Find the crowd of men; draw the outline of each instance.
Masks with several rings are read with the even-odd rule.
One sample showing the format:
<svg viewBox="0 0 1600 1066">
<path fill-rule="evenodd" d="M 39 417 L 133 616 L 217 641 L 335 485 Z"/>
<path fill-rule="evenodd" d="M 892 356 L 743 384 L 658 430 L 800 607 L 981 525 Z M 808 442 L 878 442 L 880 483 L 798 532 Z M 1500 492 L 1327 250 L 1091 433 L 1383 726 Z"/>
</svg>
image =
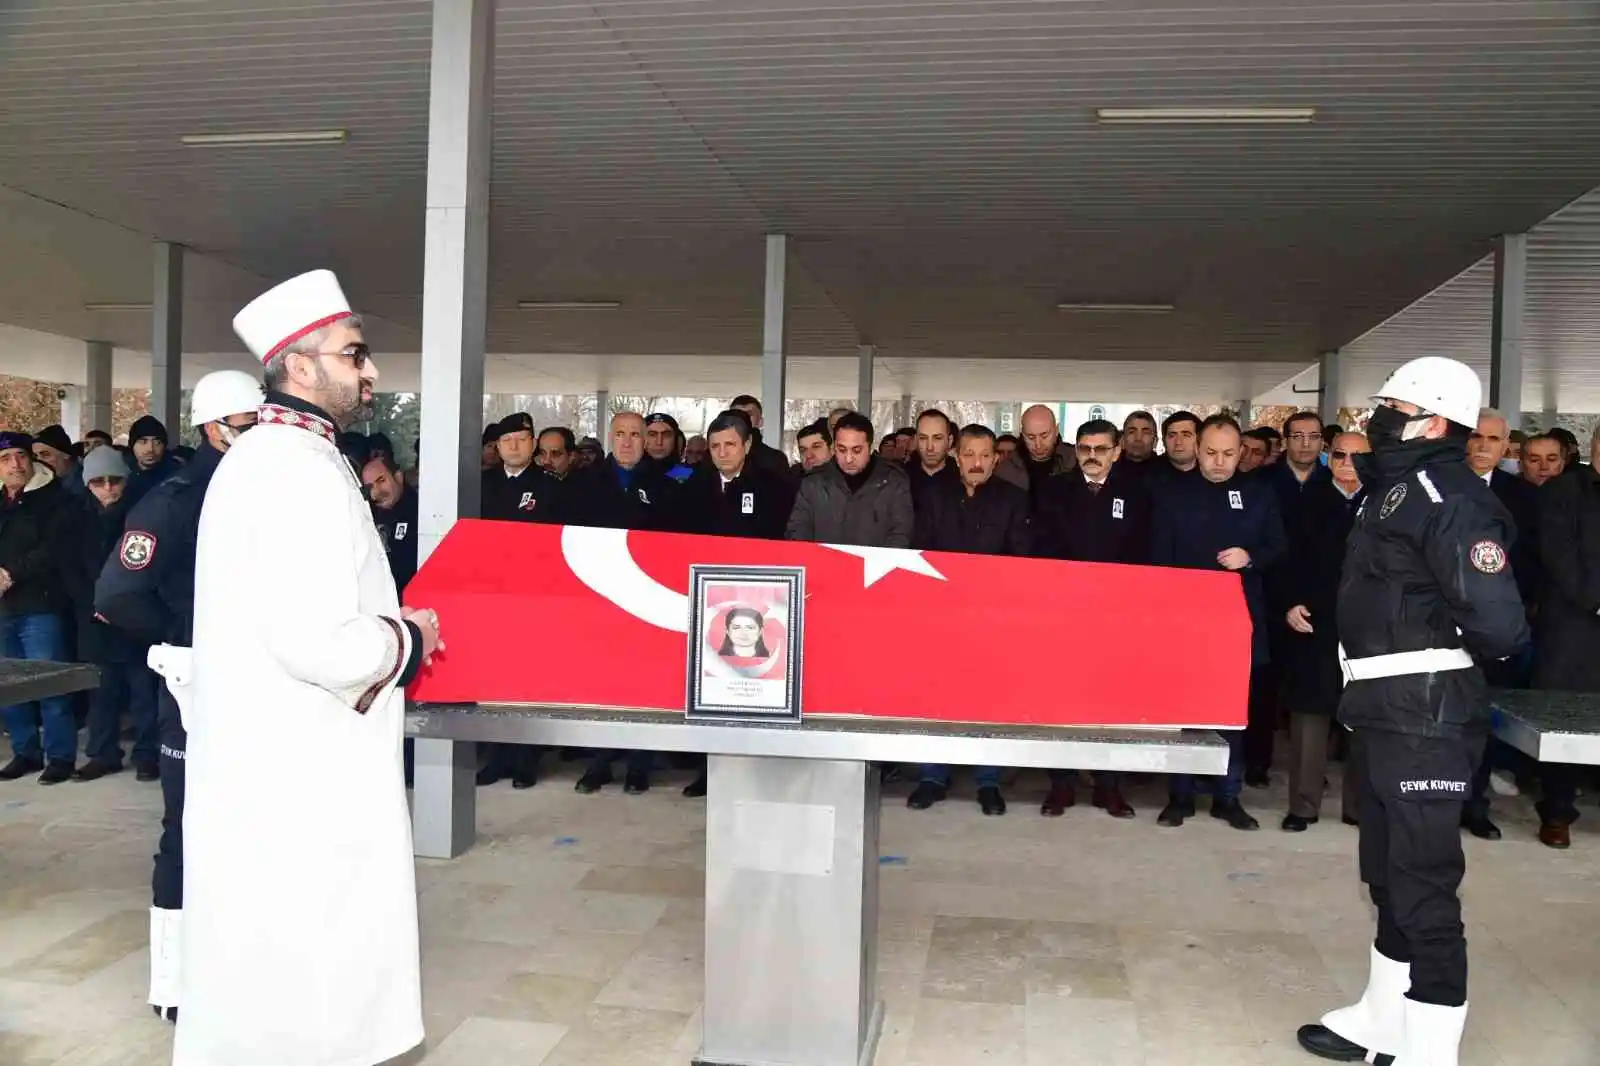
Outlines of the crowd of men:
<svg viewBox="0 0 1600 1066">
<path fill-rule="evenodd" d="M 978 425 L 958 426 L 936 409 L 878 440 L 868 419 L 843 407 L 796 433 L 796 462 L 765 442 L 760 401 L 740 395 L 699 437 L 686 438 L 671 414 L 622 412 L 609 425 L 609 453 L 565 427 L 538 429 L 526 413 L 512 414 L 483 433 L 484 518 L 1230 571 L 1239 574 L 1253 626 L 1248 728 L 1232 735 L 1228 774 L 1211 781 L 1172 776 L 1158 824 L 1177 827 L 1194 814 L 1197 790 L 1211 792 L 1210 814 L 1241 830 L 1259 827 L 1240 802 L 1244 787 L 1264 788 L 1275 765 L 1286 771 L 1289 799 L 1281 828 L 1303 832 L 1320 818 L 1329 758 L 1342 756 L 1344 732 L 1334 721 L 1343 680 L 1335 605 L 1347 536 L 1367 496 L 1359 466 L 1371 449 L 1365 436 L 1298 411 L 1278 429 L 1180 411 L 1160 422 L 1141 410 L 1118 426 L 1102 419 L 1086 422 L 1065 442 L 1050 408 L 1025 410 L 1016 437 Z M 1485 409 L 1468 446 L 1468 466 L 1487 482 L 1516 525 L 1510 558 L 1538 644 L 1512 661 L 1484 664 L 1496 685 L 1600 692 L 1600 676 L 1584 652 L 1597 646 L 1600 575 L 1600 484 L 1565 430 L 1530 437 L 1510 431 L 1504 416 Z M 1490 788 L 1511 793 L 1537 778 L 1542 789 L 1540 839 L 1551 847 L 1567 847 L 1579 782 L 1576 768 L 1559 764 L 1527 765 L 1493 741 L 1464 812 L 1463 827 L 1486 840 L 1501 835 L 1489 815 Z M 362 473 L 399 585 L 415 573 L 415 496 L 386 439 L 347 434 L 343 446 Z M 648 791 L 658 756 L 650 752 L 567 753 L 590 759 L 576 786 L 587 794 L 613 783 L 619 761 L 628 793 Z M 544 751 L 499 744 L 487 751 L 479 782 L 535 785 Z M 952 784 L 949 766 L 921 766 L 907 803 L 923 810 L 947 798 Z M 1135 816 L 1116 774 L 1099 772 L 1090 786 L 1091 804 L 1120 819 Z M 1058 817 L 1077 802 L 1078 773 L 1054 770 L 1040 813 Z M 977 802 L 986 815 L 1006 812 L 1000 767 L 977 767 Z M 1340 815 L 1354 825 L 1358 811 L 1347 774 Z M 703 772 L 683 791 L 704 795 Z"/>
<path fill-rule="evenodd" d="M 868 419 L 843 407 L 797 432 L 795 462 L 765 441 L 762 404 L 749 395 L 738 397 L 700 436 L 686 437 L 671 414 L 618 412 L 609 424 L 608 450 L 564 427 L 537 428 L 526 413 L 514 413 L 483 432 L 482 511 L 484 518 L 1233 571 L 1241 578 L 1254 630 L 1248 728 L 1232 735 L 1228 774 L 1209 782 L 1174 776 L 1158 823 L 1175 827 L 1194 814 L 1196 788 L 1212 792 L 1211 814 L 1240 829 L 1258 827 L 1240 801 L 1244 786 L 1264 787 L 1274 765 L 1286 770 L 1290 801 L 1281 828 L 1301 832 L 1319 820 L 1328 760 L 1343 748 L 1334 717 L 1342 683 L 1335 603 L 1347 535 L 1366 498 L 1356 458 L 1370 451 L 1365 437 L 1298 411 L 1281 428 L 1242 429 L 1228 416 L 1131 414 L 1120 428 L 1102 419 L 1083 423 L 1067 443 L 1046 406 L 1024 411 L 1018 436 L 955 423 L 936 409 L 878 440 Z M 166 427 L 149 415 L 135 422 L 126 448 L 96 430 L 75 444 L 59 425 L 37 433 L 0 432 L 0 627 L 7 657 L 96 663 L 103 683 L 83 701 L 61 696 L 4 710 L 13 752 L 0 781 L 36 774 L 43 784 L 98 778 L 124 769 L 121 720 L 132 720 L 131 762 L 140 781 L 161 777 L 158 683 L 143 657 L 158 635 L 109 626 L 95 608 L 94 586 L 110 555 L 135 569 L 156 542 L 124 528 L 134 503 L 193 459 L 193 449 L 170 448 Z M 1511 662 L 1485 664 L 1495 685 L 1600 691 L 1593 654 L 1600 581 L 1600 485 L 1566 430 L 1526 437 L 1486 410 L 1468 447 L 1468 465 L 1489 484 L 1516 524 L 1511 560 L 1538 645 Z M 401 590 L 416 571 L 417 473 L 402 466 L 387 436 L 345 432 L 339 445 L 359 473 Z M 1576 767 L 1527 764 L 1494 743 L 1475 782 L 1462 824 L 1481 838 L 1501 835 L 1489 815 L 1490 791 L 1514 792 L 1538 778 L 1542 841 L 1568 847 L 1579 779 Z M 612 783 L 618 761 L 630 794 L 649 789 L 655 752 L 592 752 L 576 787 L 590 793 Z M 503 744 L 488 750 L 479 782 L 533 786 L 543 751 Z M 950 767 L 922 766 L 907 802 L 921 810 L 946 799 L 952 785 Z M 1134 817 L 1116 774 L 1098 772 L 1091 783 L 1091 803 L 1115 817 Z M 1053 770 L 1041 813 L 1058 817 L 1077 802 L 1078 773 Z M 999 767 L 975 769 L 978 804 L 987 815 L 1006 811 Z M 1346 788 L 1340 814 L 1353 825 L 1357 806 Z M 86 759 L 78 759 L 79 727 L 87 726 Z M 703 772 L 684 792 L 704 794 Z M 1286 725 L 1287 750 L 1275 743 Z"/>
</svg>

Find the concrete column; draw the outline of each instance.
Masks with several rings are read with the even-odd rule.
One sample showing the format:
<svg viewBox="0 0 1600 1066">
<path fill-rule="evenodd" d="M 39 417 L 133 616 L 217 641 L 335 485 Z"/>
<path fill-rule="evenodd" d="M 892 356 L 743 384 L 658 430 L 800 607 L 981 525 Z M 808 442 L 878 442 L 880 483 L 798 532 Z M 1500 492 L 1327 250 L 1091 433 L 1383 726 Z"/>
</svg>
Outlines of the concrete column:
<svg viewBox="0 0 1600 1066">
<path fill-rule="evenodd" d="M 1502 411 L 1513 428 L 1520 428 L 1522 407 L 1523 347 L 1522 343 L 1526 296 L 1527 268 L 1527 234 L 1513 234 L 1500 237 L 1495 248 L 1495 284 L 1492 326 L 1489 405 Z"/>
<path fill-rule="evenodd" d="M 149 412 L 162 421 L 174 443 L 180 435 L 181 379 L 183 320 L 183 246 L 168 242 L 155 242 L 154 249 L 153 315 L 151 351 L 151 389 Z"/>
<path fill-rule="evenodd" d="M 915 413 L 912 408 L 913 398 L 910 393 L 902 394 L 897 410 L 896 428 L 904 427 L 909 424 Z"/>
<path fill-rule="evenodd" d="M 768 445 L 783 450 L 784 443 L 787 357 L 786 348 L 786 277 L 788 236 L 780 234 L 769 234 L 766 238 L 765 287 L 762 360 L 762 392 L 760 397 L 766 425 L 763 435 Z"/>
<path fill-rule="evenodd" d="M 1341 395 L 1340 354 L 1337 350 L 1322 352 L 1319 357 L 1319 384 L 1318 413 L 1324 424 L 1337 421 Z"/>
<path fill-rule="evenodd" d="M 856 410 L 870 418 L 872 405 L 876 347 L 872 345 L 860 345 L 857 350 L 858 356 L 858 387 L 856 397 Z"/>
<path fill-rule="evenodd" d="M 86 345 L 86 383 L 82 391 L 81 424 L 77 426 L 67 425 L 68 431 L 77 430 L 79 440 L 83 433 L 96 429 L 110 433 L 112 429 L 113 403 L 112 373 L 113 369 L 113 347 L 109 342 L 89 341 Z"/>
<path fill-rule="evenodd" d="M 1237 413 L 1237 418 L 1242 428 L 1246 429 L 1250 428 L 1253 407 L 1250 398 L 1247 397 L 1236 402 L 1235 408 Z"/>
<path fill-rule="evenodd" d="M 419 495 L 419 562 L 426 559 L 459 517 L 480 514 L 480 434 L 483 415 L 488 256 L 494 0 L 433 0 L 421 375 L 421 481 Z M 417 740 L 413 838 L 417 855 L 452 858 L 470 847 L 474 835 L 475 795 L 471 745 L 445 740 Z"/>
<path fill-rule="evenodd" d="M 1559 421 L 1559 411 L 1552 406 L 1541 411 L 1538 417 L 1537 428 L 1542 432 L 1547 432 L 1557 426 Z"/>
<path fill-rule="evenodd" d="M 595 436 L 601 442 L 603 450 L 609 453 L 610 443 L 608 439 L 609 425 L 609 417 L 608 410 L 611 392 L 607 389 L 598 389 L 595 394 L 595 401 L 596 421 Z"/>
</svg>

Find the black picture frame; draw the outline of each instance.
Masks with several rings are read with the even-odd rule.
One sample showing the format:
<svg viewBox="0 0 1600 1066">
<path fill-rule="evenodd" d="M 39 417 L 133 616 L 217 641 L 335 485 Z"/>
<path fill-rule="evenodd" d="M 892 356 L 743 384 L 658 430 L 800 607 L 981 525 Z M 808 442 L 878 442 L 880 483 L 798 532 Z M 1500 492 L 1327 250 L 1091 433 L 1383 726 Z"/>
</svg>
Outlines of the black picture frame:
<svg viewBox="0 0 1600 1066">
<path fill-rule="evenodd" d="M 692 564 L 689 587 L 690 610 L 686 678 L 686 719 L 691 722 L 786 724 L 801 723 L 805 581 L 804 567 L 759 567 Z M 711 646 L 719 626 L 728 626 L 727 613 L 741 608 L 756 615 L 752 655 L 738 655 L 745 646 L 724 628 L 719 647 Z M 770 650 L 766 642 L 775 621 L 781 626 L 781 648 Z M 741 636 L 751 636 L 748 624 L 740 629 Z"/>
</svg>

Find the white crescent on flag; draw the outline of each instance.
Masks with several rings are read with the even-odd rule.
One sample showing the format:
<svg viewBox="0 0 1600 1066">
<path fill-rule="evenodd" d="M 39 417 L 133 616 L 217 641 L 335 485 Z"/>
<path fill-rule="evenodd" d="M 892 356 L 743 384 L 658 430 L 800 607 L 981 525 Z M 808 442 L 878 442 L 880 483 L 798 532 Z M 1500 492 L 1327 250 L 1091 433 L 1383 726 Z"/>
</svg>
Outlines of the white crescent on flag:
<svg viewBox="0 0 1600 1066">
<path fill-rule="evenodd" d="M 630 552 L 627 530 L 566 526 L 561 529 L 561 552 L 574 575 L 591 590 L 641 621 L 672 632 L 687 633 L 690 611 L 688 597 L 665 586 L 642 570 Z M 897 569 L 943 581 L 947 579 L 918 550 L 850 545 L 823 544 L 818 546 L 863 559 L 863 587 L 868 587 Z"/>
<path fill-rule="evenodd" d="M 662 585 L 639 567 L 629 548 L 627 530 L 566 526 L 561 530 L 561 545 L 564 558 L 575 576 L 588 588 L 638 619 L 663 629 L 687 634 L 690 610 L 688 597 Z"/>
</svg>

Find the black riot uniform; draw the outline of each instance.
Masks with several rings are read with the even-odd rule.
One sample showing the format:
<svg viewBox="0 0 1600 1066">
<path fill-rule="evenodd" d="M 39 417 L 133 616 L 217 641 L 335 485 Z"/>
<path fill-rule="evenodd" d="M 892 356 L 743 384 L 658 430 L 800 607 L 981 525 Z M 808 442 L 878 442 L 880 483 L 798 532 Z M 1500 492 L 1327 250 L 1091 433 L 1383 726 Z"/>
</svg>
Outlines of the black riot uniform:
<svg viewBox="0 0 1600 1066">
<path fill-rule="evenodd" d="M 222 454 L 203 440 L 193 460 L 149 491 L 130 511 L 119 549 L 107 559 L 95 588 L 95 611 L 111 625 L 122 630 L 143 644 L 167 643 L 188 648 L 192 643 L 195 558 L 199 520 L 205 493 Z M 182 909 L 182 824 L 186 737 L 175 701 L 163 683 L 159 690 L 160 770 L 164 804 L 161 835 L 153 873 L 153 902 L 158 909 Z"/>
<path fill-rule="evenodd" d="M 1378 910 L 1377 950 L 1389 959 L 1411 964 L 1409 1000 L 1452 1008 L 1466 1003 L 1467 955 L 1457 891 L 1465 869 L 1459 830 L 1461 812 L 1488 727 L 1489 709 L 1484 676 L 1472 659 L 1500 660 L 1519 651 L 1529 634 L 1509 556 L 1513 521 L 1486 484 L 1465 465 L 1463 438 L 1400 442 L 1359 460 L 1363 483 L 1371 489 L 1351 531 L 1338 597 L 1338 630 L 1346 663 L 1339 717 L 1351 729 L 1360 796 L 1360 873 Z M 1406 661 L 1382 657 L 1425 652 Z"/>
</svg>

